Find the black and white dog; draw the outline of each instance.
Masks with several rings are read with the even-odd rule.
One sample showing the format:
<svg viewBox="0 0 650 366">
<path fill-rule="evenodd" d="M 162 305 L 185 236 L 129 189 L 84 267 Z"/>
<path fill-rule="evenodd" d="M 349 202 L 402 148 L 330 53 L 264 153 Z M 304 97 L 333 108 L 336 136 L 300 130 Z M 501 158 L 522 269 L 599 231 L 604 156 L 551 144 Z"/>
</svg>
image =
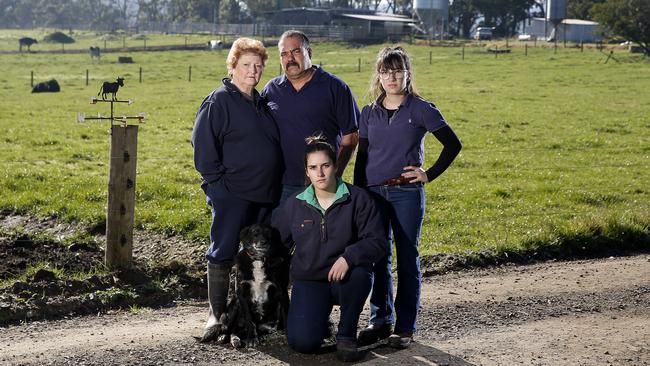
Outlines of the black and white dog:
<svg viewBox="0 0 650 366">
<path fill-rule="evenodd" d="M 235 286 L 235 296 L 231 296 L 228 303 L 224 326 L 224 335 L 229 335 L 231 345 L 236 348 L 245 346 L 249 347 L 258 345 L 260 336 L 280 330 L 285 330 L 289 301 L 287 290 L 289 282 L 289 258 L 288 251 L 281 245 L 277 231 L 268 226 L 255 224 L 243 229 L 240 234 L 241 247 L 235 258 L 236 281 Z"/>
</svg>

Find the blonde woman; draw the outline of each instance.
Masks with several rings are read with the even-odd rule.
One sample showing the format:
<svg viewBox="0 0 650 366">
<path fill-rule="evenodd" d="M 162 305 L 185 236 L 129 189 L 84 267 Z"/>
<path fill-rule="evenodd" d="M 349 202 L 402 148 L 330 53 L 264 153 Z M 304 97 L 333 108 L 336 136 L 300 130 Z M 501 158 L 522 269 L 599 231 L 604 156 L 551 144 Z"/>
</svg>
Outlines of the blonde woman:
<svg viewBox="0 0 650 366">
<path fill-rule="evenodd" d="M 255 223 L 270 223 L 271 213 L 279 197 L 282 160 L 277 127 L 264 102 L 255 88 L 260 80 L 268 57 L 266 50 L 261 42 L 248 38 L 239 38 L 233 43 L 227 58 L 227 67 L 229 78 L 222 79 L 222 85 L 205 98 L 198 111 L 192 135 L 195 167 L 202 177 L 202 186 L 212 210 L 212 223 L 210 231 L 210 245 L 206 254 L 208 279 L 209 315 L 202 341 L 207 342 L 219 336 L 221 317 L 225 310 L 229 286 L 229 273 L 239 246 L 239 233 L 242 228 Z"/>
</svg>

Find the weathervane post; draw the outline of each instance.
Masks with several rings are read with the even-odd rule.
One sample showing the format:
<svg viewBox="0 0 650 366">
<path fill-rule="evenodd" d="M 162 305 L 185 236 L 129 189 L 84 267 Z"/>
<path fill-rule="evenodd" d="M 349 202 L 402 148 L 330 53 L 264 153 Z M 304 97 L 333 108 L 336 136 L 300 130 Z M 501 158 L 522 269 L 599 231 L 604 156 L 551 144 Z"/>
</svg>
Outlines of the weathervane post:
<svg viewBox="0 0 650 366">
<path fill-rule="evenodd" d="M 111 125 L 111 141 L 109 165 L 108 202 L 107 210 L 105 263 L 108 268 L 127 267 L 132 263 L 136 179 L 137 153 L 137 143 L 138 125 L 129 124 L 129 120 L 143 124 L 145 116 L 143 112 L 135 116 L 114 116 L 114 103 L 122 103 L 133 104 L 132 100 L 118 100 L 116 96 L 117 90 L 115 90 L 111 99 L 91 97 L 91 105 L 103 102 L 110 103 L 110 116 L 106 117 L 99 114 L 95 117 L 86 117 L 81 113 L 77 113 L 77 121 L 82 123 L 88 120 L 109 121 Z"/>
</svg>

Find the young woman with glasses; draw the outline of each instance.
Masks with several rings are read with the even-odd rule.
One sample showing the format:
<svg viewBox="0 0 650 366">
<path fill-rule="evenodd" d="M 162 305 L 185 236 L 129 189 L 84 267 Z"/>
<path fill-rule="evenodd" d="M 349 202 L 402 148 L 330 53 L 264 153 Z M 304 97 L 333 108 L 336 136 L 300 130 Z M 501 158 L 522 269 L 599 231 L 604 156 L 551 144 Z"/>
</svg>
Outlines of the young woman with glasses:
<svg viewBox="0 0 650 366">
<path fill-rule="evenodd" d="M 421 278 L 418 245 L 425 209 L 425 191 L 423 185 L 434 180 L 447 169 L 461 150 L 461 143 L 436 106 L 419 96 L 415 88 L 410 56 L 400 46 L 392 48 L 386 47 L 379 52 L 376 63 L 376 71 L 372 77 L 370 91 L 374 101 L 363 109 L 359 122 L 359 146 L 355 165 L 354 184 L 367 188 L 379 202 L 381 211 L 396 248 L 398 285 L 397 296 L 393 298 L 391 253 L 374 265 L 374 280 L 371 298 L 371 312 L 369 326 L 360 332 L 358 339 L 360 345 L 373 343 L 381 339 L 388 338 L 388 344 L 395 348 L 406 348 L 411 344 L 416 327 L 416 322 L 420 301 Z M 443 146 L 440 156 L 427 170 L 423 169 L 424 157 L 424 136 L 430 131 Z"/>
</svg>

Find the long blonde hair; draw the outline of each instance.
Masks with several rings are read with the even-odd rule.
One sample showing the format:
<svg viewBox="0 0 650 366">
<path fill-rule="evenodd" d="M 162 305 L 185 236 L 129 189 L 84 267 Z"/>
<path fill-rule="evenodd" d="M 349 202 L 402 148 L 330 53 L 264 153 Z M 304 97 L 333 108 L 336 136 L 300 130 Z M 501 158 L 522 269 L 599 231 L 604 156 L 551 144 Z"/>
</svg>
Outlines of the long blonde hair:
<svg viewBox="0 0 650 366">
<path fill-rule="evenodd" d="M 373 102 L 385 95 L 385 91 L 381 85 L 379 74 L 380 70 L 384 70 L 388 69 L 395 70 L 403 70 L 407 71 L 407 76 L 406 93 L 411 94 L 415 96 L 419 96 L 414 82 L 410 56 L 408 54 L 404 48 L 400 46 L 394 47 L 386 47 L 379 51 L 376 61 L 375 68 L 370 84 L 369 95 Z"/>
</svg>

